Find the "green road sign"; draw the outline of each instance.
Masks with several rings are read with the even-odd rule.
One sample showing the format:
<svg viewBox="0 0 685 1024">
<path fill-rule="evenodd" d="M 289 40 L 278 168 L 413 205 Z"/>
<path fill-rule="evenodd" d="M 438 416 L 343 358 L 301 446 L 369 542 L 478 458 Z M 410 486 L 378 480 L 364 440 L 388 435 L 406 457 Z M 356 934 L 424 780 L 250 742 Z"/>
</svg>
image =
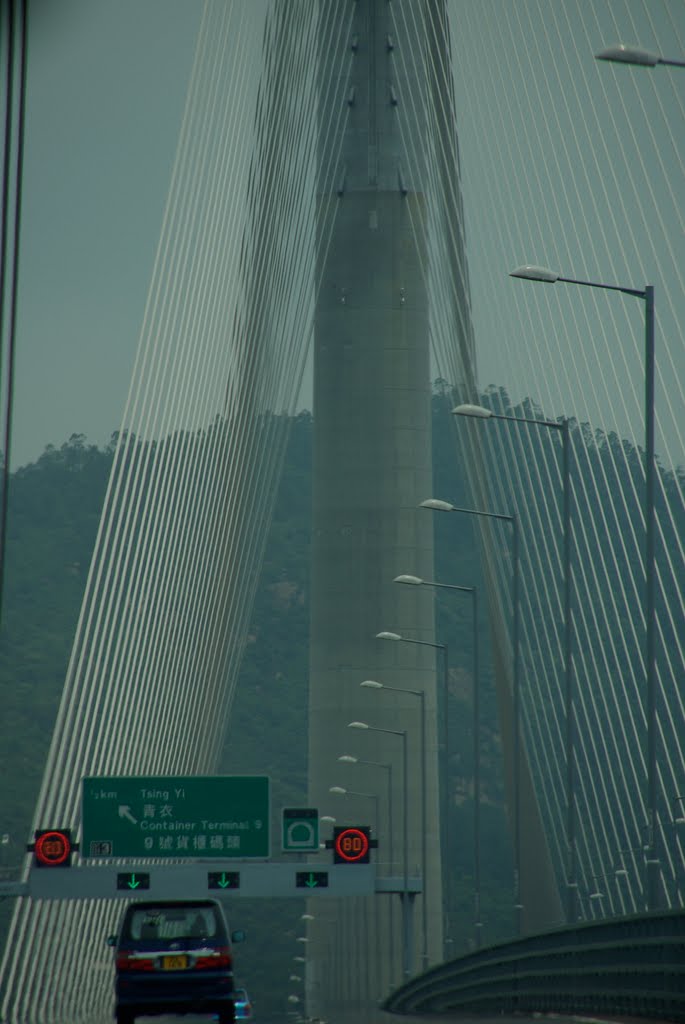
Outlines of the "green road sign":
<svg viewBox="0 0 685 1024">
<path fill-rule="evenodd" d="M 318 808 L 284 808 L 282 812 L 282 852 L 310 852 L 319 850 L 319 831 Z"/>
<path fill-rule="evenodd" d="M 117 857 L 249 859 L 268 858 L 270 853 L 269 830 L 269 779 L 265 776 L 212 776 L 172 777 L 155 776 L 151 777 L 92 777 L 83 779 L 82 827 L 81 856 L 85 858 Z"/>
</svg>

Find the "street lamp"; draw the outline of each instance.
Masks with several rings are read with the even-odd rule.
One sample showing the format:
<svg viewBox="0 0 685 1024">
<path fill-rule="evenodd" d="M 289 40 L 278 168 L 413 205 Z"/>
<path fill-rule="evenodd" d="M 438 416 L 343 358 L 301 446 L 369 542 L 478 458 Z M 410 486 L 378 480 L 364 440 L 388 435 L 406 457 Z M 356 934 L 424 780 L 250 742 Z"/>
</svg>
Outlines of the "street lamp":
<svg viewBox="0 0 685 1024">
<path fill-rule="evenodd" d="M 378 829 L 379 813 L 379 799 L 377 794 L 356 791 L 338 786 L 329 787 L 329 792 L 338 795 L 343 795 L 369 798 L 375 802 L 375 823 L 376 829 Z"/>
<path fill-rule="evenodd" d="M 342 763 L 381 768 L 387 771 L 388 796 L 387 813 L 388 835 L 388 854 L 390 861 L 390 876 L 394 869 L 394 841 L 392 764 L 388 762 L 381 762 L 365 760 L 348 754 L 338 756 L 338 762 Z M 394 904 L 391 900 L 389 908 L 389 925 L 390 929 L 389 940 L 389 949 L 390 963 L 394 966 L 395 960 Z M 380 978 L 380 969 L 378 973 Z"/>
<path fill-rule="evenodd" d="M 609 47 L 595 54 L 595 59 L 652 68 L 658 64 L 680 67 L 685 67 L 685 61 L 667 59 L 642 48 L 633 46 L 627 46 L 623 44 L 617 44 Z"/>
<path fill-rule="evenodd" d="M 474 606 L 473 614 L 474 620 L 474 743 L 476 751 L 474 765 L 474 863 L 475 912 L 476 946 L 480 945 L 481 933 L 480 910 L 480 829 L 479 821 L 480 811 L 480 769 L 478 740 L 479 734 L 479 694 L 476 682 L 478 678 L 477 595 L 475 588 L 470 588 Z M 451 873 L 448 866 L 449 857 L 449 754 L 447 738 L 448 734 L 448 702 L 447 649 L 446 645 L 433 645 L 429 646 L 445 646 L 445 660 L 444 703 L 443 716 L 445 720 L 445 753 L 442 816 L 444 821 L 443 840 L 446 878 L 447 902 L 451 908 Z M 377 638 L 404 640 L 399 634 L 385 632 L 377 634 Z M 449 925 L 449 913 L 447 919 Z"/>
<path fill-rule="evenodd" d="M 410 905 L 408 887 L 408 781 L 407 758 L 407 730 L 393 730 L 370 725 L 359 721 L 354 721 L 348 724 L 348 728 L 375 732 L 402 737 L 403 816 L 403 884 L 402 901 L 403 923 L 403 974 L 405 978 L 409 978 L 412 971 L 412 945 Z"/>
<path fill-rule="evenodd" d="M 364 680 L 359 685 L 364 688 L 389 691 L 406 694 L 418 697 L 420 701 L 421 727 L 421 772 L 422 806 L 421 818 L 422 822 L 422 868 L 423 882 L 422 905 L 422 928 L 423 934 L 422 959 L 424 970 L 428 968 L 428 930 L 427 897 L 428 886 L 427 879 L 427 795 L 426 772 L 426 724 L 425 695 L 424 691 L 391 686 L 374 680 Z"/>
<path fill-rule="evenodd" d="M 448 796 L 449 736 L 449 674 L 448 645 L 409 638 L 392 631 L 382 631 L 376 634 L 376 638 L 389 641 L 407 643 L 441 650 L 443 654 L 443 680 L 442 693 L 443 711 L 442 715 L 444 734 L 441 808 L 441 839 L 443 850 L 444 872 L 447 872 L 448 856 L 448 827 L 449 811 Z M 449 882 L 449 875 L 445 874 L 448 884 L 444 887 L 448 890 Z M 443 938 L 447 942 L 447 926 Z M 449 926 L 449 918 L 445 921 Z"/>
<path fill-rule="evenodd" d="M 559 282 L 618 292 L 642 299 L 645 304 L 645 491 L 644 507 L 645 527 L 645 579 L 644 610 L 646 629 L 645 641 L 647 745 L 647 803 L 650 853 L 645 866 L 645 875 L 648 910 L 657 909 L 658 901 L 657 889 L 658 875 L 657 796 L 657 772 L 656 749 L 657 733 L 656 710 L 656 618 L 655 605 L 656 583 L 655 530 L 655 403 L 654 398 L 655 376 L 655 321 L 654 286 L 648 285 L 642 290 L 564 277 L 549 269 L 526 264 L 511 272 L 510 276 L 538 282 L 551 283 Z"/>
<path fill-rule="evenodd" d="M 520 860 L 520 704 L 519 639 L 519 562 L 518 521 L 516 516 L 461 509 L 436 499 L 428 499 L 420 505 L 435 510 L 460 511 L 508 521 L 512 525 L 513 544 L 513 688 L 514 748 L 513 752 L 514 770 L 514 901 L 517 934 L 521 933 Z M 477 588 L 427 581 L 415 576 L 404 574 L 395 578 L 395 582 L 411 585 L 426 585 L 470 593 L 473 601 L 474 657 L 474 817 L 474 855 L 478 865 L 474 878 L 475 892 L 476 942 L 480 945 L 480 877 L 479 873 L 480 857 L 480 809 L 479 805 L 480 773 L 478 736 L 479 730 L 480 709 L 477 679 L 479 673 L 477 632 L 478 628 Z M 476 768 L 479 774 L 476 780 Z"/>
<path fill-rule="evenodd" d="M 377 794 L 352 790 L 339 786 L 329 787 L 329 792 L 337 795 L 368 798 L 374 802 L 374 821 L 376 830 L 379 831 L 379 824 L 380 820 L 379 809 L 379 798 Z M 380 977 L 381 964 L 380 955 L 381 955 L 380 944 L 376 942 L 376 960 L 377 958 L 376 973 Z M 370 992 L 371 982 L 371 976 L 369 973 L 369 961 L 367 956 L 366 960 L 367 968 L 367 985 Z M 365 932 L 368 940 L 370 932 L 367 920 L 367 926 Z M 369 910 L 368 903 L 365 910 Z M 377 903 L 376 905 L 376 915 L 377 913 Z M 393 955 L 391 951 L 391 960 Z"/>
<path fill-rule="evenodd" d="M 559 421 L 525 418 L 498 414 L 482 406 L 465 404 L 452 409 L 453 414 L 474 418 L 503 420 L 518 425 L 540 427 L 561 432 L 562 441 L 563 561 L 564 594 L 563 598 L 564 618 L 564 679 L 566 736 L 566 790 L 567 820 L 566 824 L 568 856 L 567 873 L 567 897 L 566 901 L 567 923 L 574 923 L 577 918 L 577 877 L 575 823 L 575 761 L 572 647 L 573 639 L 572 603 L 573 595 L 571 565 L 572 555 L 570 470 L 571 454 L 569 422 L 566 416 Z"/>
<path fill-rule="evenodd" d="M 388 762 L 380 762 L 364 760 L 348 754 L 344 754 L 337 757 L 338 762 L 343 763 L 382 768 L 388 772 L 388 830 L 389 834 L 388 841 L 388 854 L 390 859 L 391 869 L 394 862 L 393 837 L 393 806 L 392 764 Z"/>
</svg>

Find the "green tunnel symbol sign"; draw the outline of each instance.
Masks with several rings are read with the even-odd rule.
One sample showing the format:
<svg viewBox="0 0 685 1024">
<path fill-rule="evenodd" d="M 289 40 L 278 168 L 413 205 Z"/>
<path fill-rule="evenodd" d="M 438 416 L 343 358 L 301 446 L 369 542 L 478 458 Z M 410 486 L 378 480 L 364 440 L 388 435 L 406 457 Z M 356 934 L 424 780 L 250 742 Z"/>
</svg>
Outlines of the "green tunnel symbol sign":
<svg viewBox="0 0 685 1024">
<path fill-rule="evenodd" d="M 314 808 L 285 808 L 283 812 L 283 850 L 287 852 L 318 851 L 319 841 L 319 831 L 318 810 Z"/>
</svg>

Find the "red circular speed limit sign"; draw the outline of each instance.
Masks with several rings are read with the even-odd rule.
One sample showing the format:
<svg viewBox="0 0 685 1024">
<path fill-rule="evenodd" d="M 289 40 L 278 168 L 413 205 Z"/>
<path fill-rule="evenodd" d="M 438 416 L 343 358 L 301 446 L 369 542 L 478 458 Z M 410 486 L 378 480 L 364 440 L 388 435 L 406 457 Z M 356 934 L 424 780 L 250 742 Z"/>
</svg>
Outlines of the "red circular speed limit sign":
<svg viewBox="0 0 685 1024">
<path fill-rule="evenodd" d="M 53 867 L 68 864 L 72 851 L 72 845 L 69 833 L 65 831 L 50 830 L 37 834 L 34 843 L 34 856 L 39 865 Z"/>
<path fill-rule="evenodd" d="M 360 827 L 350 827 L 346 828 L 336 829 L 334 836 L 334 856 L 336 860 L 350 863 L 367 862 L 369 858 L 369 852 L 370 846 L 368 829 Z"/>
</svg>

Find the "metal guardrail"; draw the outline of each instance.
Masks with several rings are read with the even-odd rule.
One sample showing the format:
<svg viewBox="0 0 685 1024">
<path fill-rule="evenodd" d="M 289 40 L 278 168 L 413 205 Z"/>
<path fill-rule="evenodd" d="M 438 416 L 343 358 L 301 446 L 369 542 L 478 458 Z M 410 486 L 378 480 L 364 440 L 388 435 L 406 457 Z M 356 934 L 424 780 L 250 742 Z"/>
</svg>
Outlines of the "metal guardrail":
<svg viewBox="0 0 685 1024">
<path fill-rule="evenodd" d="M 451 1014 L 462 1011 L 484 1013 L 546 1012 L 621 1015 L 685 1022 L 685 911 L 674 911 L 612 919 L 565 928 L 482 949 L 442 964 L 409 981 L 385 1000 L 382 1009 L 399 1014 Z"/>
</svg>

